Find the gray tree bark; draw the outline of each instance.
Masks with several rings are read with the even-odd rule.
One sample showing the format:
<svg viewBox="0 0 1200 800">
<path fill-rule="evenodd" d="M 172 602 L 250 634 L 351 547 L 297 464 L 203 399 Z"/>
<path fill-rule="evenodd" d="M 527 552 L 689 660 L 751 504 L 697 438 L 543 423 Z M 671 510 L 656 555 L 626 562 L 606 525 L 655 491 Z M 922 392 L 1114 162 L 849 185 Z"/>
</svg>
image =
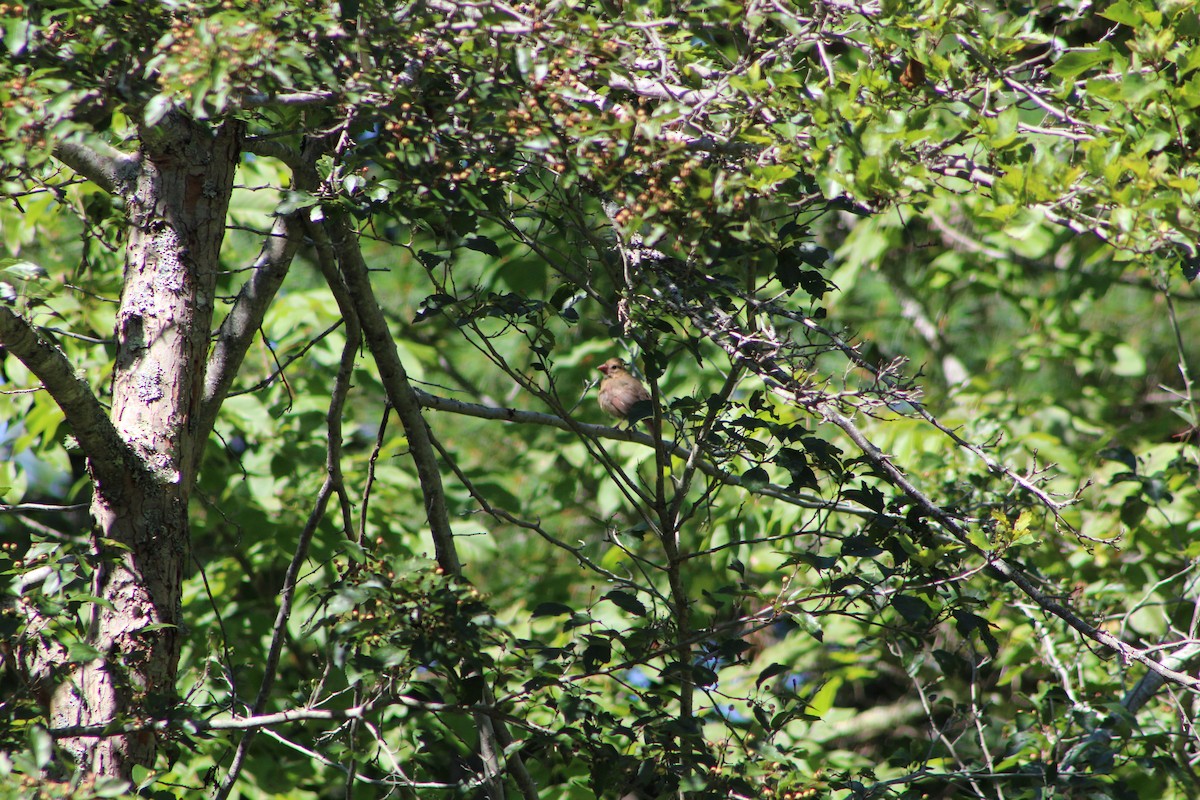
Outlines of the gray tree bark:
<svg viewBox="0 0 1200 800">
<path fill-rule="evenodd" d="M 195 423 L 203 393 L 219 256 L 239 152 L 239 130 L 230 122 L 213 131 L 180 116 L 170 116 L 142 132 L 137 174 L 125 195 L 130 226 L 123 289 L 116 322 L 117 353 L 113 372 L 111 422 L 123 444 L 125 465 L 100 464 L 103 453 L 87 452 L 94 484 L 93 515 L 94 594 L 107 602 L 93 605 L 87 640 L 101 655 L 89 663 L 70 663 L 61 648 L 45 646 L 33 671 L 57 676 L 50 711 L 52 727 L 104 724 L 136 711 L 154 716 L 173 700 L 182 637 L 181 586 L 189 553 L 188 498 L 208 429 Z M 143 732 L 109 737 L 76 737 L 60 740 L 79 766 L 91 774 L 127 777 L 133 765 L 152 766 L 158 748 L 154 733 Z"/>
</svg>

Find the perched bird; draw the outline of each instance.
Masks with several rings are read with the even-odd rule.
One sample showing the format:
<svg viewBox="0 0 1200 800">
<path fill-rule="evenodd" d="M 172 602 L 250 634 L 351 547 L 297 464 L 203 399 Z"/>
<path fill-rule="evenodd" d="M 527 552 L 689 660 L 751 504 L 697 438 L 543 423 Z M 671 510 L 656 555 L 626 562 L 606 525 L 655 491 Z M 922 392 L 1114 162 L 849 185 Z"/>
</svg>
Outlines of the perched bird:
<svg viewBox="0 0 1200 800">
<path fill-rule="evenodd" d="M 636 403 L 650 400 L 650 394 L 640 381 L 629 372 L 624 362 L 617 358 L 611 358 L 597 368 L 604 375 L 599 385 L 598 401 L 601 409 L 608 414 L 625 420 Z"/>
</svg>

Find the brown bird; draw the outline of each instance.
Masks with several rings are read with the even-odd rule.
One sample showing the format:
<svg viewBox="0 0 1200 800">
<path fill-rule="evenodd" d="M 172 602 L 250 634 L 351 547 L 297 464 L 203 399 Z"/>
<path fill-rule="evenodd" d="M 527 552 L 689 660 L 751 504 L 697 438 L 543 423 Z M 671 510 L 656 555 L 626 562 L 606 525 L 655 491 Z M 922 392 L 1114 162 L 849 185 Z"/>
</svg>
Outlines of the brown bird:
<svg viewBox="0 0 1200 800">
<path fill-rule="evenodd" d="M 926 85 L 926 75 L 925 66 L 919 61 L 912 58 L 909 58 L 904 69 L 899 77 L 899 82 L 901 86 L 910 91 L 914 91 Z"/>
<path fill-rule="evenodd" d="M 633 406 L 638 402 L 651 400 L 650 394 L 640 381 L 629 372 L 624 362 L 617 358 L 611 358 L 597 368 L 605 375 L 599 383 L 598 401 L 601 409 L 608 414 L 623 420 L 627 418 Z"/>
</svg>

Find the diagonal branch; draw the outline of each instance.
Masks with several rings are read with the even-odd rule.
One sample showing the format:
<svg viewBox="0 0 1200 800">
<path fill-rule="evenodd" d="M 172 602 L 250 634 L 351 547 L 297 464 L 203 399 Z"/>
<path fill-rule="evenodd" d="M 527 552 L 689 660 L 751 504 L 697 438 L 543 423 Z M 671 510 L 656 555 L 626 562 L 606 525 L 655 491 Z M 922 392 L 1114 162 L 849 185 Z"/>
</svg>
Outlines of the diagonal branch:
<svg viewBox="0 0 1200 800">
<path fill-rule="evenodd" d="M 56 344 L 42 336 L 29 322 L 4 305 L 0 305 L 0 342 L 38 378 L 64 413 L 73 433 L 89 460 L 90 468 L 98 484 L 110 492 L 119 491 L 119 487 L 127 480 L 131 470 L 144 471 L 144 466 L 112 424 L 107 411 L 92 392 L 88 383 L 80 378 L 64 352 Z"/>
<path fill-rule="evenodd" d="M 282 283 L 303 240 L 305 216 L 309 213 L 309 209 L 300 209 L 276 220 L 253 266 L 253 273 L 241 288 L 232 308 L 220 325 L 206 368 L 204 392 L 197 420 L 198 438 L 206 437 L 214 425 L 221 405 L 224 401 L 269 307 Z M 313 137 L 295 159 L 287 161 L 293 170 L 293 189 L 310 192 L 316 185 L 317 177 L 312 166 L 325 148 L 325 140 Z"/>
<path fill-rule="evenodd" d="M 437 456 L 431 434 L 423 416 L 420 402 L 401 361 L 387 321 L 373 291 L 369 271 L 363 258 L 356 234 L 343 214 L 335 213 L 329 223 L 333 235 L 327 240 L 324 231 L 314 224 L 309 227 L 320 248 L 330 246 L 341 269 L 340 280 L 329 281 L 340 303 L 351 302 L 391 404 L 395 409 L 407 436 L 410 452 L 416 467 L 439 566 L 448 574 L 461 577 L 462 569 L 453 538 Z M 474 719 L 479 732 L 480 754 L 486 766 L 483 779 L 492 797 L 503 798 L 503 784 L 500 780 L 503 758 L 525 798 L 536 798 L 537 790 L 519 754 L 513 751 L 514 740 L 505 725 L 484 713 L 474 713 Z M 484 700 L 490 707 L 495 703 L 490 686 L 484 681 Z M 467 663 L 467 671 L 482 675 L 480 665 Z"/>
<path fill-rule="evenodd" d="M 448 574 L 461 575 L 461 565 L 453 539 L 438 462 L 421 409 L 419 400 L 401 360 L 386 319 L 373 290 L 368 269 L 358 244 L 357 235 L 343 214 L 330 211 L 329 226 L 331 243 L 360 321 L 367 345 L 379 369 L 381 381 L 406 433 L 425 503 L 427 519 L 430 527 L 438 563 Z"/>
<path fill-rule="evenodd" d="M 257 332 L 261 326 L 268 308 L 285 277 L 302 240 L 302 211 L 277 219 L 254 265 L 253 272 L 243 285 L 232 308 L 219 327 L 206 368 L 204 392 L 196 422 L 197 438 L 204 439 L 212 429 L 221 405 L 225 399 Z M 203 449 L 198 447 L 197 459 Z"/>
<path fill-rule="evenodd" d="M 842 414 L 832 399 L 818 399 L 809 404 L 813 411 L 838 427 L 852 440 L 866 459 L 913 502 L 923 515 L 937 522 L 943 530 L 985 561 L 989 567 L 1033 600 L 1042 610 L 1059 618 L 1082 635 L 1099 643 L 1126 659 L 1138 661 L 1167 680 L 1193 691 L 1200 691 L 1200 680 L 1156 660 L 1148 653 L 1087 622 L 1075 611 L 1039 589 L 1024 571 L 995 552 L 985 550 L 972 542 L 959 520 L 931 499 L 897 467 L 885 453 L 867 438 L 850 417 Z M 779 396 L 792 400 L 803 393 L 790 369 L 776 357 L 780 348 L 767 347 L 760 341 L 739 331 L 729 318 L 717 324 L 683 299 L 685 293 L 663 274 L 670 291 L 662 298 L 671 310 L 689 317 L 709 340 L 720 347 L 737 363 L 743 364 L 762 379 Z"/>
<path fill-rule="evenodd" d="M 77 139 L 59 142 L 54 149 L 54 155 L 64 164 L 80 175 L 95 183 L 109 193 L 123 197 L 129 196 L 133 192 L 139 169 L 139 158 L 122 152 L 102 143 L 88 145 Z"/>
</svg>

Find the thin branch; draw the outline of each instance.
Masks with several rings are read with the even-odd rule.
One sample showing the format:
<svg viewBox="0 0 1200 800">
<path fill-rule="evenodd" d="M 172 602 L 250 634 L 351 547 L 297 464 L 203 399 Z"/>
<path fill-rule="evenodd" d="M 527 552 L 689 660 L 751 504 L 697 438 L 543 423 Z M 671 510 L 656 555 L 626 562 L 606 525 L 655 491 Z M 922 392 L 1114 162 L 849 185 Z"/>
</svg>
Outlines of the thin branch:
<svg viewBox="0 0 1200 800">
<path fill-rule="evenodd" d="M 709 403 L 709 409 L 696 434 L 691 451 L 687 456 L 670 513 L 674 526 L 679 525 L 681 511 L 695 474 L 697 468 L 702 469 L 710 463 L 702 457 L 703 448 L 718 418 L 720 409 L 724 407 L 736 388 L 744 371 L 741 365 L 734 365 L 726 377 L 723 387 L 716 394 L 718 402 Z"/>
<path fill-rule="evenodd" d="M 432 535 L 437 562 L 447 574 L 461 577 L 462 569 L 454 541 L 432 435 L 424 419 L 420 402 L 401 361 L 385 316 L 374 295 L 369 273 L 354 233 L 341 214 L 331 220 L 336 239 L 330 244 L 318 225 L 309 226 L 320 250 L 330 247 L 341 269 L 340 276 L 327 276 L 339 303 L 352 304 L 352 312 L 358 319 L 388 395 L 389 404 L 395 408 L 409 442 L 409 449 L 416 467 Z M 529 800 L 537 800 L 536 788 L 518 752 L 507 753 L 514 740 L 503 724 L 480 712 L 473 715 L 479 734 L 480 754 L 485 764 L 484 779 L 493 797 L 503 798 L 502 759 L 506 761 L 524 796 Z M 484 679 L 485 702 L 494 704 L 491 688 Z M 479 665 L 469 664 L 467 669 L 483 676 Z"/>
<path fill-rule="evenodd" d="M 361 544 L 366 538 L 370 504 L 372 492 L 376 477 L 377 462 L 384 446 L 388 420 L 392 410 L 390 406 L 386 403 L 378 427 L 375 444 L 368 459 L 360 503 L 359 526 L 356 533 L 355 543 Z"/>
<path fill-rule="evenodd" d="M 990 473 L 1005 476 L 1021 489 L 1031 494 L 1053 513 L 1059 523 L 1072 530 L 1074 529 L 1062 518 L 1061 511 L 1071 502 L 1057 500 L 1031 480 L 992 458 L 983 448 L 962 438 L 955 430 L 944 424 L 915 399 L 899 395 L 883 398 L 889 405 L 904 401 L 913 407 L 913 412 L 948 437 L 958 446 L 982 461 Z M 853 364 L 869 372 L 880 386 L 895 390 L 894 381 L 880 368 L 863 358 L 857 349 L 844 339 L 803 313 L 783 308 L 773 302 L 763 302 L 744 296 L 747 303 L 768 313 L 800 324 L 829 341 Z M 788 371 L 776 365 L 772 370 L 757 370 L 761 376 L 771 373 L 768 377 L 774 389 L 782 391 L 785 398 L 793 400 L 802 394 L 782 389 L 793 382 Z M 737 333 L 731 329 L 721 333 L 728 338 L 733 337 Z M 738 349 L 736 343 L 730 342 L 735 350 L 722 346 L 733 355 Z M 736 357 L 743 358 L 749 354 L 741 353 Z M 825 399 L 819 396 L 814 399 L 819 402 Z M 742 337 L 747 342 L 751 337 Z"/>
<path fill-rule="evenodd" d="M 232 397 L 256 393 L 266 388 L 279 379 L 287 386 L 290 394 L 291 390 L 286 377 L 286 371 L 292 364 L 306 356 L 310 350 L 325 339 L 331 334 L 343 326 L 345 320 L 339 319 L 309 339 L 298 349 L 281 362 L 276 355 L 275 350 L 268 344 L 268 348 L 276 364 L 276 368 L 258 382 L 248 387 L 227 392 L 227 397 Z"/>
<path fill-rule="evenodd" d="M 638 588 L 631 581 L 602 567 L 587 556 L 582 546 L 573 546 L 557 538 L 544 529 L 542 525 L 522 519 L 504 509 L 497 507 L 489 501 L 457 463 L 450 452 L 435 437 L 432 441 L 445 462 L 464 487 L 485 513 L 500 521 L 535 533 L 553 546 L 571 553 L 579 563 L 613 583 Z M 650 584 L 646 589 L 660 599 L 666 599 Z"/>
<path fill-rule="evenodd" d="M 140 719 L 118 725 L 102 724 L 64 726 L 47 730 L 53 738 L 84 737 L 103 738 L 144 731 L 183 730 L 203 731 L 214 730 L 253 730 L 306 721 L 326 721 L 365 720 L 369 714 L 397 706 L 430 713 L 484 713 L 542 735 L 553 736 L 557 732 L 500 712 L 497 708 L 483 705 L 466 705 L 424 700 L 401 694 L 394 694 L 343 709 L 300 708 L 265 714 L 212 718 L 208 719 L 176 716 L 160 719 Z"/>
<path fill-rule="evenodd" d="M 318 259 L 321 270 L 340 310 L 346 327 L 346 339 L 335 383 L 336 390 L 327 417 L 327 426 L 329 443 L 326 468 L 334 483 L 340 502 L 344 532 L 348 540 L 355 541 L 350 500 L 345 488 L 341 464 L 342 440 L 342 413 L 346 396 L 350 390 L 356 354 L 360 347 L 362 335 L 361 325 L 348 290 L 338 271 L 332 248 L 315 225 L 307 225 L 311 233 L 316 234 Z"/>
<path fill-rule="evenodd" d="M 1076 276 L 1095 274 L 1076 264 L 1059 264 L 1043 259 L 1029 258 L 1011 250 L 988 244 L 969 231 L 959 230 L 937 213 L 931 212 L 925 216 L 929 223 L 942 234 L 944 246 L 950 249 L 979 254 L 996 261 L 1013 263 L 1025 269 L 1045 274 L 1072 272 Z M 1114 277 L 1104 276 L 1124 286 L 1155 292 L 1162 292 L 1162 287 L 1152 280 L 1123 273 Z M 1200 299 L 1199 295 L 1179 295 L 1174 298 L 1193 302 Z"/>
<path fill-rule="evenodd" d="M 1183 395 L 1182 402 L 1185 409 L 1185 417 L 1194 431 L 1200 424 L 1200 409 L 1198 405 L 1183 334 L 1180 327 L 1179 318 L 1173 300 L 1173 295 L 1168 284 L 1164 279 L 1162 290 L 1167 306 L 1169 319 L 1177 350 L 1177 364 L 1183 384 Z"/>
<path fill-rule="evenodd" d="M 0 513 L 50 512 L 62 512 L 60 513 L 83 511 L 90 507 L 88 504 L 71 504 L 67 505 L 32 503 L 20 503 L 16 504 L 0 504 Z"/>
<path fill-rule="evenodd" d="M 342 419 L 346 400 L 352 385 L 352 377 L 355 359 L 359 344 L 357 320 L 352 315 L 346 320 L 347 334 L 326 417 L 328 440 L 326 451 L 326 476 L 306 525 L 301 534 L 285 577 L 262 684 L 250 714 L 259 715 L 264 711 L 272 690 L 301 567 L 307 556 L 309 545 L 324 514 L 329 497 L 335 494 L 340 498 L 344 527 L 348 536 L 352 537 L 348 498 L 343 484 L 341 468 L 342 436 Z M 252 730 L 240 741 L 229 770 L 215 795 L 215 800 L 225 800 L 235 784 L 246 757 L 253 734 Z M 344 293 L 334 290 L 340 296 Z"/>
<path fill-rule="evenodd" d="M 240 99 L 241 105 L 246 108 L 252 108 L 268 106 L 292 106 L 325 105 L 332 103 L 338 98 L 337 93 L 330 91 L 298 91 L 287 93 L 275 94 L 257 93 L 244 95 Z"/>
</svg>

